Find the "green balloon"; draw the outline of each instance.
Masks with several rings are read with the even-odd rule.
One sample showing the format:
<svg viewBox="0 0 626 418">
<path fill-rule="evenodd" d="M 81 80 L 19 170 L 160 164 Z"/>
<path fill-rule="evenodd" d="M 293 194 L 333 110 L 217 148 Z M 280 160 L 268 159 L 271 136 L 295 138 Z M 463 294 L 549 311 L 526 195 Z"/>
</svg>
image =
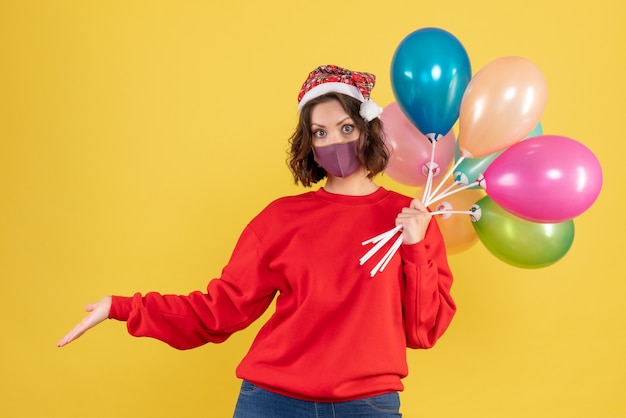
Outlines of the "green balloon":
<svg viewBox="0 0 626 418">
<path fill-rule="evenodd" d="M 556 223 L 537 223 L 520 218 L 510 213 L 498 205 L 488 196 L 484 196 L 473 205 L 471 218 L 479 239 L 492 254 L 505 263 L 518 267 L 527 268 L 540 268 L 548 266 L 560 260 L 570 249 L 574 238 L 574 224 L 572 220 Z"/>
</svg>

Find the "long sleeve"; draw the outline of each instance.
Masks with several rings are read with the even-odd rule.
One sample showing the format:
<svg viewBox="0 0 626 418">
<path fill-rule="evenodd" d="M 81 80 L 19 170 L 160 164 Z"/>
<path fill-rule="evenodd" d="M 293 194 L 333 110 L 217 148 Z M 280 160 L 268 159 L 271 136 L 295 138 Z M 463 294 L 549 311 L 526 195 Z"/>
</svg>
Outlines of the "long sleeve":
<svg viewBox="0 0 626 418">
<path fill-rule="evenodd" d="M 424 241 L 411 245 L 403 245 L 401 249 L 405 279 L 404 309 L 407 344 L 408 348 L 431 348 L 447 329 L 456 311 L 456 307 L 450 294 L 453 278 L 448 265 L 444 242 L 434 218 L 430 224 Z"/>
<path fill-rule="evenodd" d="M 267 270 L 259 255 L 261 245 L 252 228 L 246 228 L 236 246 L 229 262 L 222 272 L 221 278 L 210 280 L 206 292 L 196 291 L 185 296 L 179 295 L 164 295 L 154 292 L 143 295 L 138 293 L 131 297 L 113 296 L 109 318 L 127 321 L 128 332 L 134 336 L 147 336 L 161 340 L 178 349 L 189 349 L 211 342 L 218 343 L 224 341 L 233 333 L 246 327 L 264 313 L 273 299 L 276 291 L 271 279 L 272 273 Z"/>
<path fill-rule="evenodd" d="M 277 294 L 273 311 L 256 335 L 248 352 L 237 367 L 237 376 L 275 393 L 300 399 L 322 402 L 351 400 L 402 389 L 401 379 L 408 374 L 407 347 L 430 348 L 450 324 L 455 308 L 449 293 L 452 279 L 448 266 L 442 237 L 433 219 L 422 243 L 404 246 L 393 256 L 384 270 L 372 278 L 369 273 L 378 261 L 370 259 L 363 266 L 358 262 L 366 250 L 361 242 L 390 228 L 402 208 L 409 206 L 412 198 L 380 188 L 368 196 L 333 195 L 322 188 L 317 191 L 275 200 L 253 219 L 245 229 L 220 277 L 209 282 L 207 289 L 184 296 L 164 295 L 156 293 L 113 298 L 110 318 L 126 321 L 130 335 L 155 337 L 178 349 L 188 349 L 210 342 L 223 342 L 233 333 L 248 326 L 265 311 Z"/>
</svg>

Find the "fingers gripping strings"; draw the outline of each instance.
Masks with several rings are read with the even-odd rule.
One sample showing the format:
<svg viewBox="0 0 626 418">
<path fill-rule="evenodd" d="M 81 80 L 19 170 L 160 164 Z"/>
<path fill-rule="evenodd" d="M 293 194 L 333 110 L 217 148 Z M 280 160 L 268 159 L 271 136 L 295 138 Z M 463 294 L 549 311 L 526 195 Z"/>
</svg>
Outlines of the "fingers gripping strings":
<svg viewBox="0 0 626 418">
<path fill-rule="evenodd" d="M 454 172 L 465 157 L 461 156 L 453 167 L 440 182 L 438 186 L 433 190 L 434 164 L 434 160 L 437 140 L 431 140 L 432 145 L 430 163 L 428 166 L 428 176 L 421 201 L 428 207 L 446 197 L 466 189 L 479 185 L 478 181 L 465 185 L 456 180 L 447 188 L 440 193 L 440 189 L 445 182 Z M 362 245 L 375 244 L 359 261 L 361 266 L 365 263 L 386 245 L 396 234 L 400 234 L 388 250 L 370 272 L 370 276 L 373 277 L 379 272 L 383 271 L 402 244 L 402 224 L 397 226 L 381 234 L 362 242 Z M 444 208 L 431 212 L 431 215 L 456 214 L 471 214 L 471 211 L 457 211 Z"/>
</svg>

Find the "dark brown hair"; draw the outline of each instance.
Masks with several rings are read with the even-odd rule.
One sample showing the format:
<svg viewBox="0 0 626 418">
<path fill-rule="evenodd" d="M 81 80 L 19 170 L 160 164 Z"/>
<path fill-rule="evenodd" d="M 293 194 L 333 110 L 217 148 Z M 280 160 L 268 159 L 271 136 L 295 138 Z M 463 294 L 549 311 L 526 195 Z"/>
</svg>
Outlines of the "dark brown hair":
<svg viewBox="0 0 626 418">
<path fill-rule="evenodd" d="M 369 122 L 363 119 L 359 113 L 361 101 L 343 94 L 331 92 L 313 99 L 302 108 L 296 129 L 289 141 L 290 148 L 288 159 L 288 163 L 296 184 L 301 183 L 304 187 L 309 187 L 327 176 L 327 172 L 314 161 L 313 146 L 313 138 L 311 128 L 311 112 L 315 105 L 333 100 L 337 100 L 352 119 L 360 133 L 360 146 L 359 158 L 366 168 L 368 178 L 372 178 L 383 171 L 386 167 L 389 157 L 389 153 L 384 141 L 384 135 L 380 119 L 376 118 Z"/>
</svg>

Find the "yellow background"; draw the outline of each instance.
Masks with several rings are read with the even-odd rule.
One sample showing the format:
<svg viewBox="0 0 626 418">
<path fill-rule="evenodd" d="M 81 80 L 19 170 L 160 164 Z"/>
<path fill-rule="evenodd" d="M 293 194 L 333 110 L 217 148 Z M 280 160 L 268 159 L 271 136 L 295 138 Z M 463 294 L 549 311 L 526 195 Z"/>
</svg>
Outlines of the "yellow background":
<svg viewBox="0 0 626 418">
<path fill-rule="evenodd" d="M 604 187 L 596 203 L 576 220 L 576 239 L 566 258 L 543 270 L 516 269 L 497 260 L 479 243 L 450 259 L 456 279 L 453 291 L 459 310 L 455 321 L 434 350 L 409 352 L 411 373 L 402 396 L 404 417 L 626 417 L 626 368 L 624 246 L 623 179 L 626 52 L 626 7 L 621 0 L 601 0 L 585 3 L 543 0 L 508 1 L 293 1 L 1 1 L 0 5 L 0 331 L 0 417 L 231 417 L 239 385 L 233 370 L 249 345 L 258 324 L 224 343 L 182 352 L 154 340 L 128 337 L 123 323 L 108 321 L 65 349 L 56 349 L 55 342 L 82 318 L 82 306 L 105 295 L 153 290 L 181 293 L 203 288 L 209 279 L 219 275 L 244 224 L 272 199 L 304 190 L 294 186 L 285 163 L 286 141 L 296 122 L 296 94 L 307 73 L 317 65 L 331 63 L 378 74 L 374 97 L 381 106 L 393 102 L 389 73 L 392 54 L 404 36 L 421 27 L 436 26 L 454 33 L 468 50 L 474 72 L 496 57 L 519 54 L 541 67 L 548 84 L 548 102 L 542 121 L 544 132 L 568 136 L 586 144 L 602 162 Z M 382 176 L 380 184 L 412 195 L 417 192 Z"/>
</svg>

